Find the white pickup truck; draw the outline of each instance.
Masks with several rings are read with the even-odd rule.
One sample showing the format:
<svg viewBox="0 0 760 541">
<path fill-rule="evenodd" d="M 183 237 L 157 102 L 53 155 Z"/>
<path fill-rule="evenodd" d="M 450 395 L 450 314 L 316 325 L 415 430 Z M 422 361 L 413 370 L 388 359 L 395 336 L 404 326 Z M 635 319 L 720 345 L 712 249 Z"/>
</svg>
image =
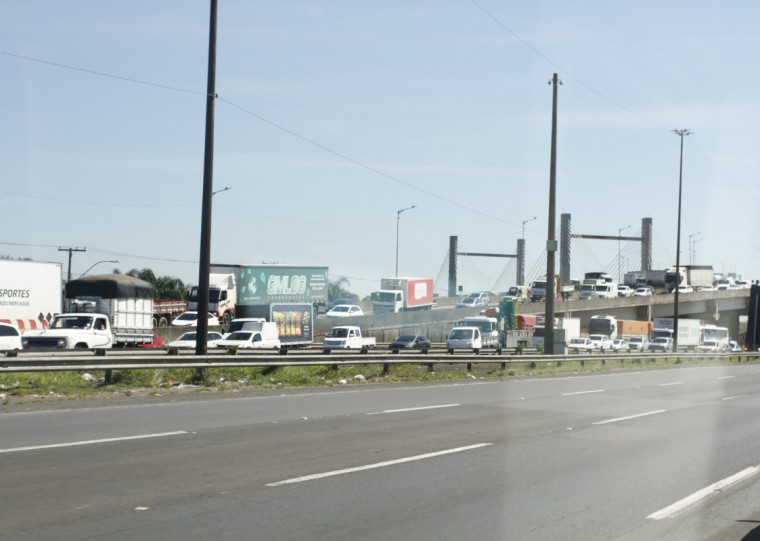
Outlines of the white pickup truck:
<svg viewBox="0 0 760 541">
<path fill-rule="evenodd" d="M 93 313 L 71 313 L 56 315 L 47 329 L 40 331 L 28 331 L 22 337 L 22 344 L 25 350 L 95 349 L 104 349 L 111 348 L 115 342 L 108 315 Z"/>
<path fill-rule="evenodd" d="M 375 347 L 377 340 L 373 337 L 362 338 L 361 329 L 356 326 L 338 326 L 333 328 L 325 337 L 323 344 L 323 353 L 328 354 L 334 349 L 359 349 L 361 353 L 366 354 L 370 348 Z"/>
</svg>

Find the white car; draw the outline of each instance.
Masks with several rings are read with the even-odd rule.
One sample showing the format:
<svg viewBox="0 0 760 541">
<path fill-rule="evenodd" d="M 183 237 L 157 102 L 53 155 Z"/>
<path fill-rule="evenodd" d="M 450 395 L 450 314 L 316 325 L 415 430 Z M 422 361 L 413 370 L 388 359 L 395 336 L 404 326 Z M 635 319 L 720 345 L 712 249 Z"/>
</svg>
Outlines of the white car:
<svg viewBox="0 0 760 541">
<path fill-rule="evenodd" d="M 633 296 L 652 296 L 653 294 L 652 288 L 649 286 L 643 286 L 645 287 L 640 287 L 635 290 L 633 294 Z"/>
<path fill-rule="evenodd" d="M 471 307 L 488 306 L 490 302 L 490 299 L 487 293 L 482 292 L 480 293 L 472 293 L 466 297 L 461 299 L 456 306 L 459 307 Z"/>
<path fill-rule="evenodd" d="M 679 293 L 689 293 L 693 292 L 693 290 L 692 286 L 686 285 L 680 285 L 678 289 Z"/>
<path fill-rule="evenodd" d="M 567 349 L 576 353 L 585 352 L 590 352 L 594 351 L 595 347 L 592 341 L 589 338 L 577 337 L 571 339 L 567 344 Z"/>
<path fill-rule="evenodd" d="M 589 340 L 593 343 L 594 349 L 599 350 L 603 352 L 606 350 L 612 350 L 612 342 L 609 337 L 610 336 L 599 334 L 592 334 L 588 336 Z"/>
<path fill-rule="evenodd" d="M 364 314 L 361 308 L 357 305 L 340 304 L 334 307 L 325 314 L 326 317 L 346 317 L 363 316 Z"/>
<path fill-rule="evenodd" d="M 628 351 L 628 342 L 624 339 L 614 339 L 612 342 L 611 349 L 618 351 Z"/>
<path fill-rule="evenodd" d="M 632 296 L 633 292 L 633 290 L 628 286 L 624 285 L 620 285 L 617 289 L 617 293 L 619 297 L 627 297 Z"/>
<path fill-rule="evenodd" d="M 643 336 L 636 336 L 629 338 L 627 343 L 629 351 L 637 351 L 642 352 L 647 350 L 649 346 L 649 341 L 647 337 Z"/>
<path fill-rule="evenodd" d="M 0 323 L 0 351 L 4 351 L 9 356 L 16 356 L 18 352 L 22 350 L 21 336 L 19 330 L 15 325 L 8 323 Z"/>
<path fill-rule="evenodd" d="M 178 338 L 167 345 L 168 348 L 195 348 L 197 333 L 193 331 L 194 332 L 187 332 L 183 334 Z M 207 345 L 209 348 L 216 347 L 217 343 L 223 339 L 223 337 L 221 333 L 213 331 L 209 331 L 207 335 Z"/>
<path fill-rule="evenodd" d="M 264 338 L 261 331 L 250 331 L 245 330 L 241 331 L 236 331 L 230 334 L 225 338 L 216 343 L 218 348 L 258 349 L 279 349 L 281 344 L 279 338 L 267 335 Z"/>
<path fill-rule="evenodd" d="M 171 322 L 171 326 L 197 326 L 198 322 L 198 313 L 195 311 L 188 311 L 181 314 Z M 219 319 L 212 313 L 208 313 L 208 326 L 219 326 Z"/>
<path fill-rule="evenodd" d="M 743 348 L 739 345 L 737 341 L 733 340 L 732 339 L 729 343 L 728 350 L 731 352 L 741 352 Z"/>
</svg>

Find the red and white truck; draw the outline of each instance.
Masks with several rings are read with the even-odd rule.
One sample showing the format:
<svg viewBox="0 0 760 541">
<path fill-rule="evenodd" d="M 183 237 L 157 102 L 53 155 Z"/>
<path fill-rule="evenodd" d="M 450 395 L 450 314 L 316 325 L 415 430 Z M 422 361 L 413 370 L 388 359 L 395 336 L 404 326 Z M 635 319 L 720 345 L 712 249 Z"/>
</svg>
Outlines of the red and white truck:
<svg viewBox="0 0 760 541">
<path fill-rule="evenodd" d="M 61 313 L 62 301 L 62 263 L 3 259 L 0 262 L 0 321 L 13 324 L 21 331 L 45 329 L 56 314 Z"/>
<path fill-rule="evenodd" d="M 377 314 L 384 313 L 393 313 L 416 310 L 428 310 L 432 308 L 433 302 L 433 279 L 421 277 L 394 277 L 390 278 L 382 278 L 380 289 L 372 293 L 373 313 Z"/>
</svg>

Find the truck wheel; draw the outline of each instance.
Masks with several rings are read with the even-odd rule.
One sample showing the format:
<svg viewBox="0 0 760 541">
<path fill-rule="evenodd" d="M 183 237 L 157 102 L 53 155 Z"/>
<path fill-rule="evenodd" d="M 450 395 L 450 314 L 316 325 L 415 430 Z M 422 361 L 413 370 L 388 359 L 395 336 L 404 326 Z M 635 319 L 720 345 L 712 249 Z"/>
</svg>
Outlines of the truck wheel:
<svg viewBox="0 0 760 541">
<path fill-rule="evenodd" d="M 76 344 L 74 349 L 78 349 L 79 350 L 84 349 L 88 349 L 88 348 L 87 344 L 83 343 L 80 343 Z"/>
<path fill-rule="evenodd" d="M 394 348 L 392 351 L 393 354 L 397 354 L 399 353 L 399 349 L 398 348 Z"/>
<path fill-rule="evenodd" d="M 323 354 L 329 355 L 331 352 L 331 350 L 329 349 L 323 349 Z"/>
<path fill-rule="evenodd" d="M 232 319 L 231 314 L 228 312 L 226 312 L 223 317 L 223 324 L 226 328 L 229 325 Z"/>
<path fill-rule="evenodd" d="M 158 327 L 158 321 L 156 317 L 154 316 L 152 319 L 152 326 L 155 327 L 153 328 Z"/>
<path fill-rule="evenodd" d="M 453 349 L 448 349 L 447 353 L 451 355 L 453 355 L 454 351 Z"/>
<path fill-rule="evenodd" d="M 365 346 L 360 349 L 360 354 L 367 354 L 368 352 L 368 347 Z"/>
<path fill-rule="evenodd" d="M 473 353 L 476 355 L 480 354 L 479 353 L 479 349 L 473 349 Z"/>
<path fill-rule="evenodd" d="M 167 327 L 169 323 L 168 318 L 165 316 L 161 316 L 159 320 L 158 325 L 160 327 Z"/>
</svg>

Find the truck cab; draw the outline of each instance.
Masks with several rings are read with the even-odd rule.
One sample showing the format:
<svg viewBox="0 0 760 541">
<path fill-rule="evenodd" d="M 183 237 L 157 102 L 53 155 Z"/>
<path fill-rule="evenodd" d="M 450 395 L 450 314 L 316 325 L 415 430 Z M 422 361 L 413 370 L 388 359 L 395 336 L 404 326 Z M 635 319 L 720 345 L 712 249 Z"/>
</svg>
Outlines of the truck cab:
<svg viewBox="0 0 760 541">
<path fill-rule="evenodd" d="M 323 353 L 328 354 L 334 349 L 358 349 L 362 353 L 367 353 L 370 348 L 376 346 L 376 341 L 374 337 L 366 338 L 362 336 L 361 329 L 357 326 L 338 326 L 332 328 L 323 341 Z"/>
<path fill-rule="evenodd" d="M 22 344 L 25 350 L 104 349 L 113 347 L 114 338 L 108 317 L 104 314 L 90 313 L 70 313 L 55 316 L 48 328 L 41 331 L 29 331 L 22 336 Z"/>
</svg>

